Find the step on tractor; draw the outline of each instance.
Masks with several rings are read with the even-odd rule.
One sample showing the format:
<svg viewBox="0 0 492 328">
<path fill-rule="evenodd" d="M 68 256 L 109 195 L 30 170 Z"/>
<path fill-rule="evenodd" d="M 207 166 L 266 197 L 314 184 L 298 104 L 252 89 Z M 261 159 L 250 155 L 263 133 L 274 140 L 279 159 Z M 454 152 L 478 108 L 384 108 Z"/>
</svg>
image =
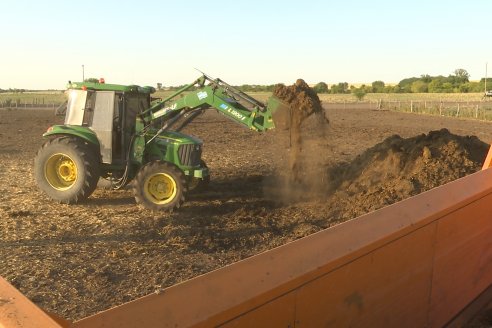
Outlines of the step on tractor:
<svg viewBox="0 0 492 328">
<path fill-rule="evenodd" d="M 69 82 L 67 88 L 68 100 L 59 114 L 65 115 L 64 124 L 51 126 L 43 135 L 47 140 L 37 153 L 34 163 L 35 178 L 39 188 L 55 201 L 67 204 L 78 203 L 91 195 L 99 183 L 111 189 L 121 189 L 130 183 L 137 203 L 150 210 L 173 210 L 182 206 L 188 191 L 205 187 L 210 179 L 210 172 L 202 157 L 202 141 L 198 138 L 181 133 L 182 129 L 207 109 L 213 108 L 240 125 L 255 131 L 265 131 L 275 127 L 274 119 L 281 128 L 288 128 L 290 107 L 272 95 L 265 104 L 219 79 L 204 74 L 197 79 L 164 99 L 150 97 L 156 90 L 152 87 L 128 86 L 104 83 L 102 79 L 98 82 Z"/>
</svg>

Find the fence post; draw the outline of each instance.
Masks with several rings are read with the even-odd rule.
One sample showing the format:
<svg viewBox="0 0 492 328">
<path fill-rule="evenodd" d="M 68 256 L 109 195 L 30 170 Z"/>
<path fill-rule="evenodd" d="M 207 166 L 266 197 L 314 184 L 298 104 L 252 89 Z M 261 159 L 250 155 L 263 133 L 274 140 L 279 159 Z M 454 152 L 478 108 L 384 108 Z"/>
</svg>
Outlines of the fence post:
<svg viewBox="0 0 492 328">
<path fill-rule="evenodd" d="M 478 118 L 479 105 L 476 105 L 475 112 L 475 118 Z"/>
<path fill-rule="evenodd" d="M 442 116 L 442 108 L 443 104 L 441 99 L 439 106 L 439 115 Z"/>
<path fill-rule="evenodd" d="M 459 117 L 460 109 L 460 103 L 458 103 L 457 111 L 456 116 L 457 117 Z"/>
<path fill-rule="evenodd" d="M 413 114 L 413 100 L 411 100 L 410 105 L 410 109 Z"/>
</svg>

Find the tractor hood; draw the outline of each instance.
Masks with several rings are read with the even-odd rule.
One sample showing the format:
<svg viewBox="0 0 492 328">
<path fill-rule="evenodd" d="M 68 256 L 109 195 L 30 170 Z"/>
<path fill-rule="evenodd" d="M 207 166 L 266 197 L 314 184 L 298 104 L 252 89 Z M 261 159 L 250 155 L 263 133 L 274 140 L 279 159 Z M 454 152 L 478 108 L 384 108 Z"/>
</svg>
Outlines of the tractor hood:
<svg viewBox="0 0 492 328">
<path fill-rule="evenodd" d="M 155 139 L 168 144 L 172 143 L 173 144 L 197 144 L 202 145 L 203 141 L 197 137 L 191 136 L 177 132 L 173 131 L 164 131 Z M 149 136 L 153 136 L 151 133 Z"/>
</svg>

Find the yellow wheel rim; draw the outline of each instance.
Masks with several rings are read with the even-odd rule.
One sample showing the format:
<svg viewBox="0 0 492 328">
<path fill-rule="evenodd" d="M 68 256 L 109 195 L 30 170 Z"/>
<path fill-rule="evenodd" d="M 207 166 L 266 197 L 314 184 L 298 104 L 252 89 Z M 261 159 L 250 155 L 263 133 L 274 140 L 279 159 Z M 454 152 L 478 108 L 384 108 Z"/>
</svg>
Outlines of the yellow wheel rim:
<svg viewBox="0 0 492 328">
<path fill-rule="evenodd" d="M 165 173 L 160 173 L 150 176 L 145 182 L 144 187 L 144 191 L 146 198 L 155 204 L 160 204 L 158 205 L 166 204 L 172 201 L 175 197 L 177 193 L 177 188 L 176 181 L 169 175 Z"/>
<path fill-rule="evenodd" d="M 65 154 L 59 153 L 53 155 L 46 161 L 45 168 L 45 177 L 47 181 L 54 189 L 61 190 L 66 190 L 72 187 L 77 179 L 77 168 L 75 163 L 70 157 Z"/>
</svg>

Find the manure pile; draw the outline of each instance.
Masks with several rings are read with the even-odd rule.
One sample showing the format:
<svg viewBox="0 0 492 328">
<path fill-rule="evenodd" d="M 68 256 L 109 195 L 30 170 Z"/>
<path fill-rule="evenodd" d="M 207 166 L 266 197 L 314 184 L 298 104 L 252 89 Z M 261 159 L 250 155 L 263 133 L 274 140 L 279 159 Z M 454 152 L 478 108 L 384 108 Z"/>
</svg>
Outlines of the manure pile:
<svg viewBox="0 0 492 328">
<path fill-rule="evenodd" d="M 390 137 L 359 155 L 350 163 L 333 168 L 328 172 L 329 191 L 333 195 L 331 202 L 344 209 L 340 214 L 342 218 L 349 219 L 415 195 L 457 179 L 480 170 L 489 146 L 474 136 L 460 136 L 452 134 L 446 129 L 442 129 L 406 139 L 396 135 Z"/>
</svg>

